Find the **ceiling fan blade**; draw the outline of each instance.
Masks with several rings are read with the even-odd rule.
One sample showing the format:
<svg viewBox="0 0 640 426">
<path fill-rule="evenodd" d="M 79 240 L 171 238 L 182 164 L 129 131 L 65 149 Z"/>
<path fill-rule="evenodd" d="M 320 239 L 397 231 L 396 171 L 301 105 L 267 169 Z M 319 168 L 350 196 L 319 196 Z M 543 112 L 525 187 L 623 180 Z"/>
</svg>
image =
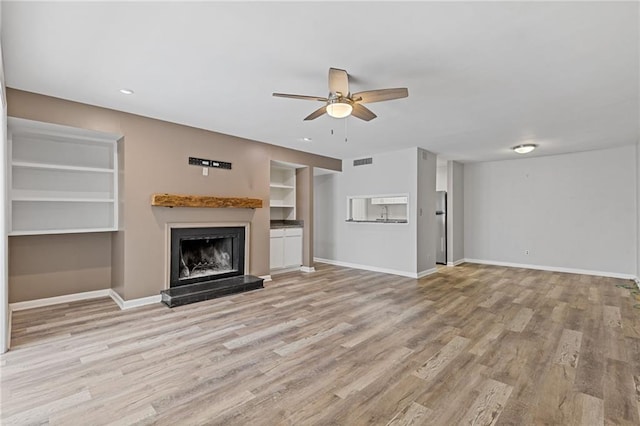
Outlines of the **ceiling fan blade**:
<svg viewBox="0 0 640 426">
<path fill-rule="evenodd" d="M 346 71 L 341 69 L 329 68 L 329 89 L 330 93 L 334 94 L 339 93 L 346 98 L 349 94 L 349 86 L 348 75 Z"/>
<path fill-rule="evenodd" d="M 326 98 L 313 96 L 301 95 L 288 94 L 278 93 L 273 93 L 272 95 L 276 97 L 290 98 L 295 99 L 309 100 L 326 102 L 329 100 Z"/>
<path fill-rule="evenodd" d="M 370 103 L 390 100 L 408 97 L 408 88 L 392 88 L 390 89 L 382 89 L 365 91 L 356 93 L 352 95 L 352 99 L 357 102 L 366 103 Z"/>
<path fill-rule="evenodd" d="M 355 116 L 357 118 L 361 119 L 365 121 L 369 121 L 377 117 L 374 113 L 367 108 L 362 105 L 355 103 L 353 105 L 353 109 L 351 115 Z"/>
<path fill-rule="evenodd" d="M 315 119 L 326 113 L 326 105 L 325 105 L 315 111 L 305 118 L 303 119 L 306 121 Z"/>
</svg>

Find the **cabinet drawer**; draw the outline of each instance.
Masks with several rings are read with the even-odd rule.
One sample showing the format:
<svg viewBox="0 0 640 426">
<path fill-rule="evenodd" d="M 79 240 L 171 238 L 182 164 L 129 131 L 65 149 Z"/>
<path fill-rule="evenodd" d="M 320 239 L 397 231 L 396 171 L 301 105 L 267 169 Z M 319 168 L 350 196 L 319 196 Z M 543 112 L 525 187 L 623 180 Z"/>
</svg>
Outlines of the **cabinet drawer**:
<svg viewBox="0 0 640 426">
<path fill-rule="evenodd" d="M 285 231 L 284 234 L 286 236 L 302 236 L 302 228 L 285 228 L 284 231 Z"/>
<path fill-rule="evenodd" d="M 275 237 L 283 237 L 284 235 L 284 229 L 271 229 L 270 231 L 270 235 L 272 238 Z"/>
</svg>

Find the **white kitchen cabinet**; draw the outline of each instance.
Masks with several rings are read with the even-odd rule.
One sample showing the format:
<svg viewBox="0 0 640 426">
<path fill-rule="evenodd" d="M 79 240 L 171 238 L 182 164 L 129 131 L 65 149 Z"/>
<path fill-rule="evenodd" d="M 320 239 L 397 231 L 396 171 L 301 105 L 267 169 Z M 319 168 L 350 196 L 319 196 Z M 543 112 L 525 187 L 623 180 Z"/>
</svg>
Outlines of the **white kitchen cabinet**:
<svg viewBox="0 0 640 426">
<path fill-rule="evenodd" d="M 371 198 L 371 204 L 376 205 L 380 205 L 401 204 L 407 204 L 408 200 L 408 197 L 404 196 L 399 196 L 401 197 L 377 197 Z"/>
<path fill-rule="evenodd" d="M 289 228 L 285 229 L 284 246 L 284 259 L 285 267 L 296 266 L 300 266 L 302 263 L 302 228 Z"/>
<path fill-rule="evenodd" d="M 271 230 L 270 247 L 270 266 L 272 270 L 296 268 L 302 264 L 302 228 L 280 228 Z"/>
<path fill-rule="evenodd" d="M 270 246 L 270 268 L 273 269 L 284 268 L 284 235 L 277 236 L 279 235 L 274 236 L 274 230 L 271 231 Z"/>
<path fill-rule="evenodd" d="M 118 230 L 117 190 L 118 186 L 117 142 L 120 136 L 110 134 L 10 117 L 8 118 L 10 226 L 9 235 L 28 235 L 112 231 Z"/>
</svg>

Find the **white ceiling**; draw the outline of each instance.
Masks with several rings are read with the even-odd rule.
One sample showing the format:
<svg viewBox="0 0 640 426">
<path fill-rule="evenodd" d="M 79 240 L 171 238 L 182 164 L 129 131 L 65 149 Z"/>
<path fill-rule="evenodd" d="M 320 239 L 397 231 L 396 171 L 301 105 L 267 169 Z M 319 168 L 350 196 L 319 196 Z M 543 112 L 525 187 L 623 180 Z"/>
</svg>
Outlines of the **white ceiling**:
<svg viewBox="0 0 640 426">
<path fill-rule="evenodd" d="M 532 155 L 547 155 L 636 143 L 639 132 L 639 18 L 637 2 L 489 2 L 392 2 L 177 3 L 159 2 L 122 3 L 2 2 L 2 38 L 7 86 L 138 114 L 339 158 L 348 158 L 419 146 L 453 160 L 472 161 L 515 158 L 509 147 L 531 139 L 541 146 Z M 320 103 L 271 97 L 272 92 L 326 96 L 328 67 L 344 68 L 351 74 L 351 91 L 408 86 L 409 98 L 369 105 L 379 118 L 367 123 L 354 118 L 346 119 L 348 139 L 345 143 L 345 121 L 324 116 L 312 122 L 302 122 Z M 124 87 L 136 90 L 130 97 L 118 93 Z"/>
</svg>

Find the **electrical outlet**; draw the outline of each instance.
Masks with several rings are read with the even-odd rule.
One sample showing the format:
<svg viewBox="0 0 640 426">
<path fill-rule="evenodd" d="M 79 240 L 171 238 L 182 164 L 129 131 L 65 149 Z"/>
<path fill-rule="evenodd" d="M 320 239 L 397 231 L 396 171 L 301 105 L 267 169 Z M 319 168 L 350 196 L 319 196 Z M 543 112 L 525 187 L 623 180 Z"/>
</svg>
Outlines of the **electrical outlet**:
<svg viewBox="0 0 640 426">
<path fill-rule="evenodd" d="M 526 255 L 529 255 L 530 253 L 530 252 L 528 249 L 524 251 L 525 256 Z"/>
<path fill-rule="evenodd" d="M 204 176 L 208 176 L 209 169 L 207 167 L 203 167 L 202 171 L 202 175 Z"/>
</svg>

